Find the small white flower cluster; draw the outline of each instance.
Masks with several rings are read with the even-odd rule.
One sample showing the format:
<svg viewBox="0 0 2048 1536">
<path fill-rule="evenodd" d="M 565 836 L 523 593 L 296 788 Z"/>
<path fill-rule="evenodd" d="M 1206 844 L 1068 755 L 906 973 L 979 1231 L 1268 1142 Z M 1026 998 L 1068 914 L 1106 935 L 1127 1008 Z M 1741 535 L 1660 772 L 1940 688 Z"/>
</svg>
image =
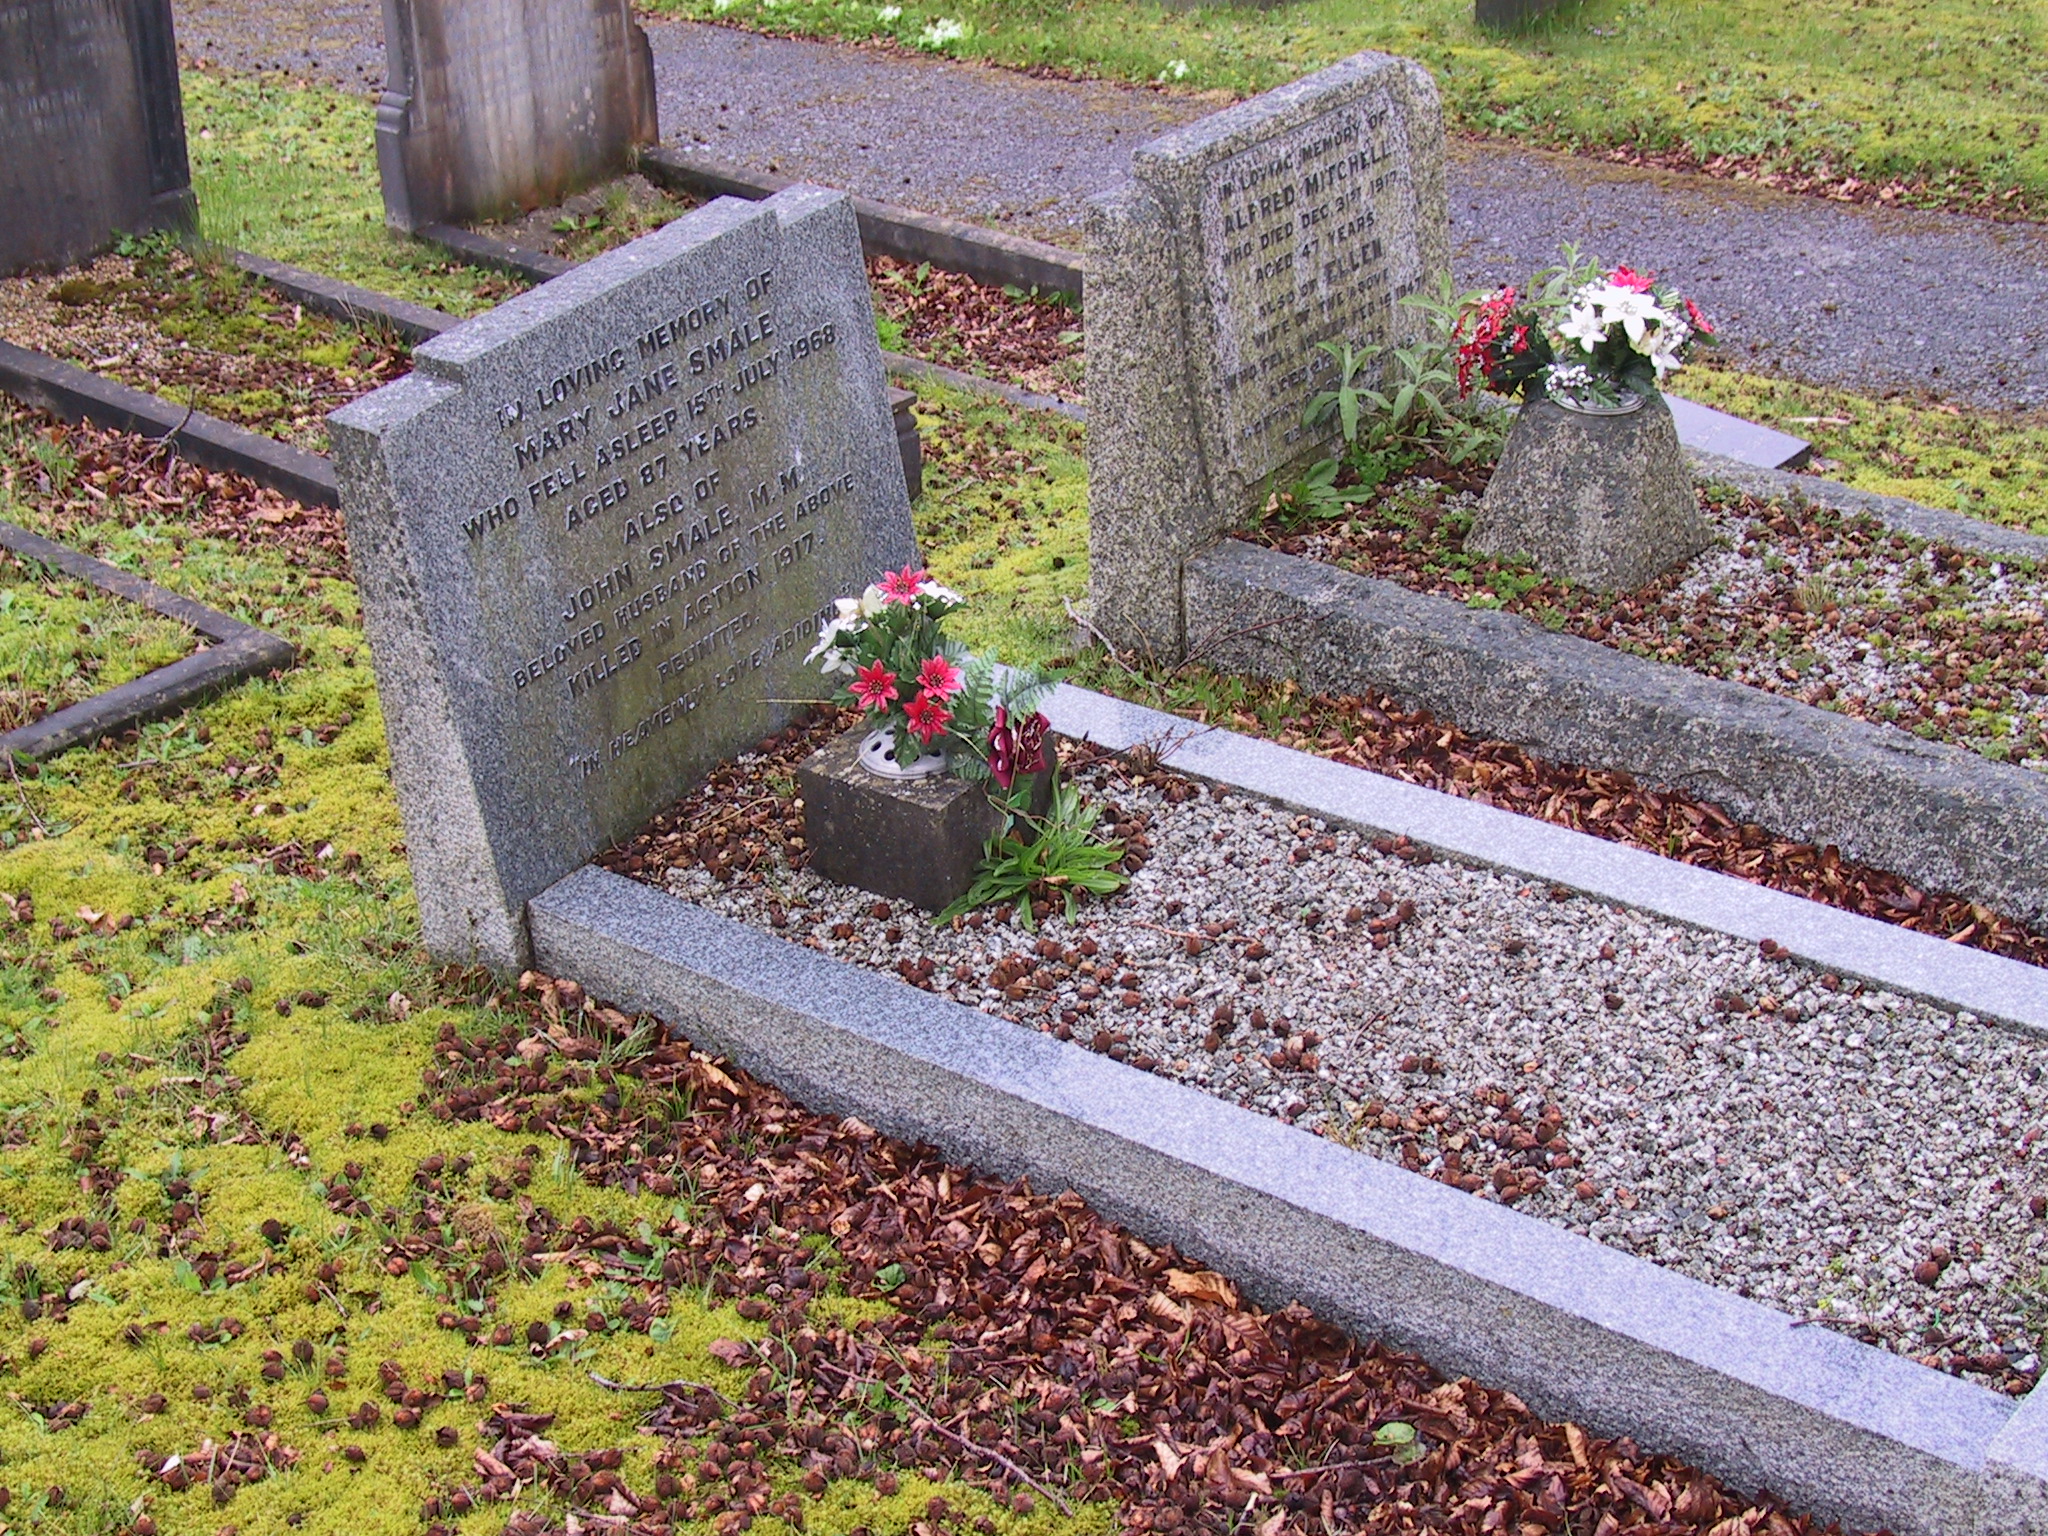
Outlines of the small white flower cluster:
<svg viewBox="0 0 2048 1536">
<path fill-rule="evenodd" d="M 969 34 L 969 29 L 963 21 L 951 18 L 940 18 L 924 26 L 917 39 L 917 46 L 927 50 L 935 51 L 965 39 Z"/>
<path fill-rule="evenodd" d="M 1680 354 L 1692 331 L 1687 321 L 1663 308 L 1652 293 L 1624 286 L 1606 278 L 1583 285 L 1571 298 L 1568 312 L 1557 333 L 1560 342 L 1575 342 L 1588 355 L 1609 338 L 1615 325 L 1622 326 L 1634 351 L 1648 358 L 1659 380 L 1681 365 Z"/>
<path fill-rule="evenodd" d="M 877 19 L 884 23 L 892 23 L 900 19 L 903 13 L 903 7 L 895 4 L 886 4 L 877 8 Z"/>
<path fill-rule="evenodd" d="M 1187 79 L 1192 71 L 1186 60 L 1178 58 L 1172 60 L 1157 74 L 1156 79 L 1160 82 L 1177 82 Z"/>
</svg>

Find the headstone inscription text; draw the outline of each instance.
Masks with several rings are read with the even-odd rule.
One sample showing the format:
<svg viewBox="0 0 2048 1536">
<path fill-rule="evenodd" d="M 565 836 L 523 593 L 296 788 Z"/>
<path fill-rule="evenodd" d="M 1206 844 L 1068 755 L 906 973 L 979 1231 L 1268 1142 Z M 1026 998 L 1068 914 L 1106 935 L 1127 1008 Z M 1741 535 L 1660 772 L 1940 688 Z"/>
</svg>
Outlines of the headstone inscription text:
<svg viewBox="0 0 2048 1536">
<path fill-rule="evenodd" d="M 1319 342 L 1395 347 L 1413 338 L 1423 322 L 1401 299 L 1432 284 L 1448 264 L 1442 115 L 1434 83 L 1419 64 L 1387 55 L 1363 52 L 1294 83 L 1169 132 L 1134 152 L 1131 181 L 1091 201 L 1085 230 L 1089 256 L 1088 369 L 1092 620 L 1106 633 L 1161 655 L 1179 655 L 1187 641 L 1180 580 L 1182 562 L 1332 448 L 1337 430 L 1304 426 L 1304 408 L 1340 371 Z"/>
<path fill-rule="evenodd" d="M 420 347 L 415 372 L 330 418 L 427 941 L 438 955 L 508 967 L 524 963 L 523 903 L 671 801 L 699 772 L 779 726 L 791 700 L 820 695 L 821 679 L 801 662 L 835 596 L 862 587 L 884 563 L 913 557 L 907 498 L 850 202 L 840 195 L 798 187 L 758 205 L 726 198 Z"/>
<path fill-rule="evenodd" d="M 1198 219 L 1218 368 L 1218 428 L 1228 452 L 1246 476 L 1261 476 L 1294 460 L 1315 434 L 1302 423 L 1304 406 L 1338 368 L 1320 342 L 1386 345 L 1395 337 L 1398 304 L 1425 280 L 1414 221 L 1404 203 L 1411 182 L 1407 121 L 1386 91 L 1377 91 L 1219 161 L 1207 170 Z"/>
</svg>

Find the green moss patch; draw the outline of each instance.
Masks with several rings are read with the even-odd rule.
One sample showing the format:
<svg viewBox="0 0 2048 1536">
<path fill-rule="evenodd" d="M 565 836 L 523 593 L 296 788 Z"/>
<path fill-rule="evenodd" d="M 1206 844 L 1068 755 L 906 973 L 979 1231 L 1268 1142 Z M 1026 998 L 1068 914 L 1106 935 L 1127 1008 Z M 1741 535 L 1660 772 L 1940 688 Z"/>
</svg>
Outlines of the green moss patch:
<svg viewBox="0 0 2048 1536">
<path fill-rule="evenodd" d="M 247 77 L 212 69 L 187 69 L 182 76 L 188 144 L 204 236 L 214 243 L 252 251 L 456 314 L 474 314 L 525 286 L 515 279 L 469 267 L 386 229 L 375 159 L 375 100 L 271 76 Z"/>
<path fill-rule="evenodd" d="M 0 733 L 28 724 L 46 714 L 143 675 L 192 651 L 195 636 L 184 625 L 0 550 Z"/>
</svg>

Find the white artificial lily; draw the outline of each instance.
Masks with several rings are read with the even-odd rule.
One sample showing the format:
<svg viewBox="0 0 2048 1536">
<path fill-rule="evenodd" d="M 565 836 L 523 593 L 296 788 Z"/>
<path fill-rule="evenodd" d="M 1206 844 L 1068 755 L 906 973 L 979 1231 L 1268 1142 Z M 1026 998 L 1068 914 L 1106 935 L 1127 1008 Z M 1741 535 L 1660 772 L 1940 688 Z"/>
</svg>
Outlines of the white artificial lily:
<svg viewBox="0 0 2048 1536">
<path fill-rule="evenodd" d="M 1591 353 L 1606 337 L 1606 325 L 1592 306 L 1575 303 L 1558 329 L 1561 339 L 1578 342 L 1584 351 Z"/>
<path fill-rule="evenodd" d="M 938 598 L 956 606 L 964 606 L 966 601 L 961 594 L 928 578 L 918 589 L 919 595 Z"/>
<path fill-rule="evenodd" d="M 1610 324 L 1617 321 L 1623 325 L 1631 343 L 1640 350 L 1647 328 L 1666 316 L 1650 296 L 1625 289 L 1611 288 L 1608 297 L 1602 306 L 1604 317 Z"/>
<path fill-rule="evenodd" d="M 880 585 L 870 584 L 863 593 L 857 604 L 858 615 L 863 619 L 870 618 L 883 611 L 886 605 Z"/>
<path fill-rule="evenodd" d="M 822 670 L 828 673 L 851 669 L 851 664 L 837 654 L 836 647 L 841 636 L 855 626 L 843 611 L 840 616 L 829 621 L 821 627 L 816 645 L 805 657 L 805 665 L 825 658 Z M 840 599 L 842 605 L 849 600 Z"/>
</svg>

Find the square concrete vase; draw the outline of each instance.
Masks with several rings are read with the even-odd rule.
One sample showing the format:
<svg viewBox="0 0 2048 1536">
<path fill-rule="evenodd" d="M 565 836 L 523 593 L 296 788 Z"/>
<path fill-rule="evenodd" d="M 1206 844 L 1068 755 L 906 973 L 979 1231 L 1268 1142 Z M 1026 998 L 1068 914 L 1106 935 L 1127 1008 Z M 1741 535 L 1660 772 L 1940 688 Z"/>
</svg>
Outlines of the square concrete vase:
<svg viewBox="0 0 2048 1536">
<path fill-rule="evenodd" d="M 1601 590 L 1637 589 L 1709 546 L 1713 537 L 1700 509 L 1670 411 L 1661 395 L 1651 395 L 1620 411 L 1595 412 L 1543 398 L 1524 403 L 1482 501 L 1465 547 L 1476 553 L 1526 556 L 1547 574 Z"/>
<path fill-rule="evenodd" d="M 921 777 L 884 777 L 860 762 L 866 727 L 856 727 L 819 750 L 799 766 L 797 777 L 812 868 L 821 877 L 938 912 L 966 893 L 978 871 L 986 844 L 1002 827 L 1003 813 L 991 802 L 985 789 L 946 770 Z M 1031 777 L 1030 813 L 1042 815 L 1050 801 L 1055 753 L 1048 738 L 1043 767 Z"/>
</svg>

